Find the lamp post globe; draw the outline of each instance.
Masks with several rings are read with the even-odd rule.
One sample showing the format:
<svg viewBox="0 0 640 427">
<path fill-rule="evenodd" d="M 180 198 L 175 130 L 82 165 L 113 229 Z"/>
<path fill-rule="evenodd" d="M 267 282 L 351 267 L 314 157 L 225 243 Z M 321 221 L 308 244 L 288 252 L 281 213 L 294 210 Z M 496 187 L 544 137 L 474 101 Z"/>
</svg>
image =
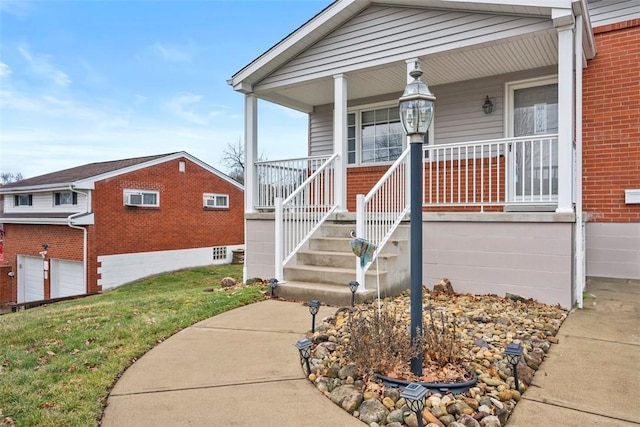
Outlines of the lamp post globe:
<svg viewBox="0 0 640 427">
<path fill-rule="evenodd" d="M 410 139 L 410 213 L 410 280 L 411 300 L 410 304 L 411 324 L 411 343 L 417 343 L 421 347 L 422 341 L 422 214 L 423 164 L 422 147 L 425 135 L 428 131 L 433 117 L 435 96 L 430 92 L 427 85 L 419 79 L 423 73 L 416 61 L 415 68 L 409 74 L 414 80 L 408 83 L 403 94 L 399 99 L 399 105 L 400 119 L 404 130 Z M 411 359 L 411 371 L 418 376 L 422 376 L 422 353 Z"/>
</svg>

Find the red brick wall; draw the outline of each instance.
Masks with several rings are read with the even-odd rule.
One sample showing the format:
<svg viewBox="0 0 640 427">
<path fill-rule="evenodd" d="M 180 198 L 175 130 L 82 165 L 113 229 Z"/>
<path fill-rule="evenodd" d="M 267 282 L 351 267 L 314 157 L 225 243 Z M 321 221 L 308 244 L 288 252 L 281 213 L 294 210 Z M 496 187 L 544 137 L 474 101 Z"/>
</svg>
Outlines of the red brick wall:
<svg viewBox="0 0 640 427">
<path fill-rule="evenodd" d="M 591 220 L 599 222 L 640 222 L 640 205 L 626 205 L 624 201 L 624 189 L 640 188 L 640 19 L 630 21 L 599 27 L 594 30 L 597 50 L 597 54 L 584 71 L 583 87 L 584 91 L 583 108 L 583 208 Z"/>
<path fill-rule="evenodd" d="M 177 159 L 165 163 L 116 177 L 97 183 L 93 198 L 93 208 L 95 215 L 95 224 L 92 228 L 89 247 L 91 264 L 89 268 L 90 273 L 97 271 L 97 256 L 104 255 L 181 249 L 212 246 L 244 244 L 244 194 L 238 187 L 185 159 Z M 159 191 L 160 208 L 128 207 L 123 204 L 123 189 L 143 189 Z M 230 209 L 203 209 L 203 193 L 228 194 Z M 179 164 L 181 160 L 186 162 L 186 173 L 179 172 Z M 94 283 L 98 278 L 89 276 L 90 283 Z"/>
<path fill-rule="evenodd" d="M 40 256 L 39 252 L 43 250 L 42 245 L 46 242 L 49 246 L 45 260 L 53 258 L 77 261 L 82 261 L 83 232 L 64 225 L 35 225 L 13 224 L 4 224 L 5 236 L 4 242 L 5 262 L 9 264 L 16 275 L 13 280 L 10 301 L 17 302 L 17 255 Z M 44 293 L 45 299 L 50 297 L 50 275 L 44 282 Z"/>
</svg>

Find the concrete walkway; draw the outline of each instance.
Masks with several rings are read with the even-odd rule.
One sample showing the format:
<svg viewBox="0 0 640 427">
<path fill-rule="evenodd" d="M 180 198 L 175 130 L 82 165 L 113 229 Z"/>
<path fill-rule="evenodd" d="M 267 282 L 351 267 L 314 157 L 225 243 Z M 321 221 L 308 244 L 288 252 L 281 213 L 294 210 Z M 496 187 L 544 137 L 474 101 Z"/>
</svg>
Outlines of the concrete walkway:
<svg viewBox="0 0 640 427">
<path fill-rule="evenodd" d="M 619 427 L 640 425 L 640 281 L 627 281 L 592 279 L 587 284 L 587 292 L 592 295 L 585 299 L 583 309 L 572 312 L 562 325 L 558 334 L 559 343 L 551 346 L 549 352 L 534 377 L 532 385 L 522 396 L 507 424 L 512 427 L 553 426 L 573 427 L 593 425 Z"/>
<path fill-rule="evenodd" d="M 304 376 L 294 344 L 311 326 L 311 317 L 305 304 L 269 300 L 237 309 L 208 319 L 178 333 L 146 354 L 126 371 L 111 392 L 101 427 L 153 426 L 164 425 L 187 426 L 259 426 L 361 427 L 365 425 L 322 396 Z M 554 344 L 508 422 L 508 427 L 563 426 L 640 426 L 640 281 L 628 282 L 593 280 L 586 289 L 595 296 L 585 299 L 585 308 L 571 313 L 559 331 L 560 344 Z M 333 313 L 335 309 L 322 306 L 317 319 Z"/>
<path fill-rule="evenodd" d="M 294 343 L 311 328 L 311 316 L 305 304 L 268 300 L 230 311 L 203 321 L 176 334 L 150 351 L 132 365 L 117 382 L 109 398 L 102 422 L 102 427 L 187 426 L 308 426 L 312 427 L 341 426 L 364 427 L 362 423 L 344 411 L 325 397 L 305 378 Z M 335 308 L 321 307 L 316 320 L 334 313 Z"/>
</svg>

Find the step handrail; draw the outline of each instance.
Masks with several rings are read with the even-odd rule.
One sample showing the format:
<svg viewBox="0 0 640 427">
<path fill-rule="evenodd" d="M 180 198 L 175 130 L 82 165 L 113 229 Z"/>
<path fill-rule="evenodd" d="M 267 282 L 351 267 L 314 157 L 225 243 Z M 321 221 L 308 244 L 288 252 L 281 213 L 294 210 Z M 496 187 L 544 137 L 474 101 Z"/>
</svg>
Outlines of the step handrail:
<svg viewBox="0 0 640 427">
<path fill-rule="evenodd" d="M 356 196 L 356 235 L 374 244 L 377 248 L 370 262 L 363 266 L 359 259 L 356 259 L 356 279 L 360 285 L 359 290 L 366 290 L 365 274 L 382 249 L 409 211 L 409 189 L 408 180 L 410 163 L 409 159 L 410 147 L 408 147 L 398 158 L 380 179 L 367 195 L 360 194 Z"/>
<path fill-rule="evenodd" d="M 337 208 L 334 196 L 334 166 L 339 154 L 335 153 L 320 166 L 296 189 L 287 198 L 276 197 L 275 203 L 275 277 L 280 281 L 284 280 L 284 267 L 304 244 L 308 241 L 311 236 Z"/>
</svg>

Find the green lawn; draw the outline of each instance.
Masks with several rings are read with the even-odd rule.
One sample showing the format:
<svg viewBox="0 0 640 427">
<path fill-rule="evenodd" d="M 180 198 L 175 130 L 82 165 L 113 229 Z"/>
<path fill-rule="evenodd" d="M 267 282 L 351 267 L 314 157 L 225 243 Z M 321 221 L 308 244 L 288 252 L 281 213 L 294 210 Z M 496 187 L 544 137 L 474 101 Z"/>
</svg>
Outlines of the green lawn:
<svg viewBox="0 0 640 427">
<path fill-rule="evenodd" d="M 265 289 L 261 287 L 248 287 L 220 290 L 219 284 L 221 277 L 230 276 L 241 282 L 242 266 L 237 264 L 187 270 L 151 278 L 98 295 L 0 316 L 0 424 L 14 422 L 18 426 L 92 426 L 98 424 L 109 392 L 122 372 L 144 353 L 176 332 L 197 322 L 225 311 L 260 300 Z M 202 292 L 206 288 L 215 288 L 214 292 Z"/>
</svg>

